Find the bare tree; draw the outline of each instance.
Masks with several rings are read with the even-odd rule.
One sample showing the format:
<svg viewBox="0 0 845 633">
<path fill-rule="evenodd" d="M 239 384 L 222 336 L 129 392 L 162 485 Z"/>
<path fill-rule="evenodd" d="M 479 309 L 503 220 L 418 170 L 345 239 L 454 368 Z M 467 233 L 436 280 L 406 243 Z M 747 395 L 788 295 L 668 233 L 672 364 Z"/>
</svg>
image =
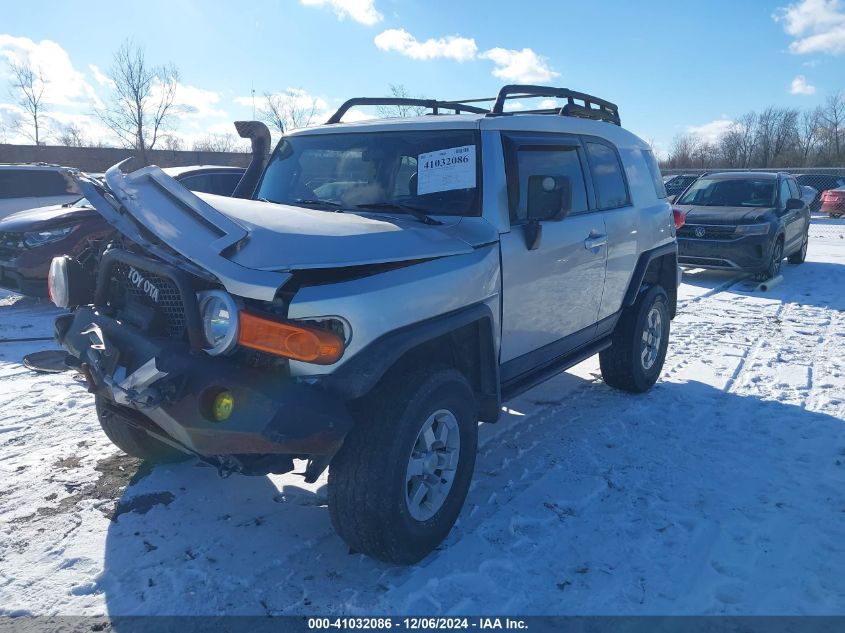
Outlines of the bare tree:
<svg viewBox="0 0 845 633">
<path fill-rule="evenodd" d="M 797 124 L 797 130 L 796 147 L 798 156 L 802 166 L 807 166 L 809 163 L 809 157 L 816 149 L 818 145 L 822 122 L 821 120 L 822 116 L 820 107 L 813 110 L 803 111 Z"/>
<path fill-rule="evenodd" d="M 244 152 L 245 148 L 242 142 L 231 133 L 225 134 L 210 134 L 198 141 L 194 143 L 193 150 L 205 152 Z"/>
<path fill-rule="evenodd" d="M 841 160 L 843 155 L 843 145 L 845 145 L 845 95 L 841 92 L 837 92 L 827 98 L 822 115 L 826 140 L 830 148 L 831 159 L 838 164 Z"/>
<path fill-rule="evenodd" d="M 108 104 L 96 113 L 99 118 L 121 141 L 124 145 L 135 149 L 144 163 L 148 163 L 148 151 L 154 149 L 163 132 L 169 129 L 177 112 L 175 97 L 179 76 L 177 69 L 172 65 L 150 66 L 146 60 L 144 49 L 128 39 L 121 46 L 115 55 L 113 65 L 107 73 L 112 82 L 112 94 Z"/>
<path fill-rule="evenodd" d="M 33 67 L 29 61 L 21 62 L 10 60 L 9 65 L 12 74 L 10 95 L 16 100 L 17 104 L 25 110 L 31 120 L 31 124 L 20 124 L 18 129 L 37 145 L 41 144 L 44 114 L 48 108 L 44 98 L 47 82 L 40 69 Z"/>
<path fill-rule="evenodd" d="M 318 109 L 319 104 L 318 99 L 310 96 L 302 90 L 289 89 L 282 93 L 264 92 L 264 104 L 261 110 L 261 118 L 273 129 L 282 135 L 291 130 L 309 126 L 313 121 Z"/>
<path fill-rule="evenodd" d="M 161 142 L 163 149 L 171 151 L 180 151 L 184 150 L 184 144 L 181 138 L 173 134 L 165 134 L 161 136 Z"/>
<path fill-rule="evenodd" d="M 59 144 L 70 147 L 85 147 L 90 145 L 80 127 L 74 123 L 70 123 L 62 130 L 58 137 Z"/>
<path fill-rule="evenodd" d="M 426 108 L 421 106 L 403 105 L 397 105 L 393 106 L 378 106 L 377 110 L 380 117 L 385 118 L 396 118 L 416 116 L 421 116 L 426 113 Z M 397 98 L 425 98 L 423 97 L 413 97 L 403 84 L 389 84 L 390 96 Z"/>
</svg>

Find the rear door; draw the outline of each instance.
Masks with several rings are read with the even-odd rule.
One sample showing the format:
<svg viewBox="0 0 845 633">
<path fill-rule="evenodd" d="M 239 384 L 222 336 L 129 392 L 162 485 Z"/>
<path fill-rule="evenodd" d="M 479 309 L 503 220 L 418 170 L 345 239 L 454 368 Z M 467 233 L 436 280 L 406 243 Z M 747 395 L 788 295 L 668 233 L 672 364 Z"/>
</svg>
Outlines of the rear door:
<svg viewBox="0 0 845 633">
<path fill-rule="evenodd" d="M 503 133 L 511 230 L 501 236 L 502 277 L 502 333 L 501 358 L 504 379 L 518 375 L 567 352 L 593 339 L 604 283 L 607 248 L 603 218 L 590 202 L 591 189 L 586 178 L 586 157 L 579 138 L 570 135 L 546 133 Z M 529 249 L 531 227 L 527 219 L 527 185 L 530 176 L 567 177 L 571 183 L 572 211 L 565 219 L 541 221 L 541 236 L 536 249 Z"/>
</svg>

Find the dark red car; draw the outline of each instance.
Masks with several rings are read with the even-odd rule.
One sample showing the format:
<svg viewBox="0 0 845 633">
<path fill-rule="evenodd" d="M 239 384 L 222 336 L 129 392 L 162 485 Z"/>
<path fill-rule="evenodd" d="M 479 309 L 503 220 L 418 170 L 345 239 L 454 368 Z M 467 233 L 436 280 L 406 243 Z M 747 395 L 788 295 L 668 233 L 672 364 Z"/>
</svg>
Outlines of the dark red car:
<svg viewBox="0 0 845 633">
<path fill-rule="evenodd" d="M 83 197 L 73 203 L 36 208 L 12 214 L 0 220 L 0 287 L 25 295 L 47 297 L 47 277 L 52 258 L 65 254 L 77 257 L 93 242 L 111 233 L 113 229 Z M 200 192 L 230 196 L 244 172 L 244 168 L 223 166 L 193 166 L 168 168 L 163 170 L 190 190 Z"/>
<path fill-rule="evenodd" d="M 821 197 L 821 211 L 828 214 L 832 217 L 837 218 L 845 215 L 845 187 L 825 191 Z"/>
</svg>

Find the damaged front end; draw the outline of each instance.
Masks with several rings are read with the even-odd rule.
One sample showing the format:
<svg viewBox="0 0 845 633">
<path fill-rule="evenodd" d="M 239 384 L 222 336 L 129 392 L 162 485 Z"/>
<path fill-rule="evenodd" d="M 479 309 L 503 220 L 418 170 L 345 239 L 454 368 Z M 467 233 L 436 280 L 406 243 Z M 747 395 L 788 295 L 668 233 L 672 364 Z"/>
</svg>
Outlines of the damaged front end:
<svg viewBox="0 0 845 633">
<path fill-rule="evenodd" d="M 213 464 L 224 473 L 235 471 L 253 474 L 291 471 L 293 458 L 310 458 L 309 478 L 317 477 L 339 447 L 352 421 L 343 403 L 317 386 L 297 382 L 289 377 L 285 363 L 251 349 L 218 358 L 206 353 L 197 297 L 207 283 L 167 264 L 119 249 L 110 249 L 101 259 L 94 302 L 58 318 L 54 327 L 57 340 L 74 356 L 92 391 L 113 406 L 132 411 L 139 428 L 159 440 Z M 227 405 L 222 414 L 217 404 L 224 393 Z"/>
</svg>

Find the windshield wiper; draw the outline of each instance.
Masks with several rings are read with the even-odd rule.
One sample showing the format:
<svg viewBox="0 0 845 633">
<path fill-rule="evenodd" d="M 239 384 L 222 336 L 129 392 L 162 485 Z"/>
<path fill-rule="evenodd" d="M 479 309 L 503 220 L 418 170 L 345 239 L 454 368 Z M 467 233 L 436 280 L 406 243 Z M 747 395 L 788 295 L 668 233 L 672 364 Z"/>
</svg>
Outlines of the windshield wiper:
<svg viewBox="0 0 845 633">
<path fill-rule="evenodd" d="M 339 203 L 328 200 L 316 199 L 301 199 L 294 199 L 294 204 L 301 205 L 328 207 L 339 212 L 343 212 L 343 205 Z"/>
<path fill-rule="evenodd" d="M 417 207 L 393 202 L 384 201 L 371 203 L 354 205 L 359 209 L 390 210 L 402 212 L 410 214 L 418 220 L 429 225 L 441 225 L 444 223 L 431 217 L 424 209 Z"/>
</svg>

